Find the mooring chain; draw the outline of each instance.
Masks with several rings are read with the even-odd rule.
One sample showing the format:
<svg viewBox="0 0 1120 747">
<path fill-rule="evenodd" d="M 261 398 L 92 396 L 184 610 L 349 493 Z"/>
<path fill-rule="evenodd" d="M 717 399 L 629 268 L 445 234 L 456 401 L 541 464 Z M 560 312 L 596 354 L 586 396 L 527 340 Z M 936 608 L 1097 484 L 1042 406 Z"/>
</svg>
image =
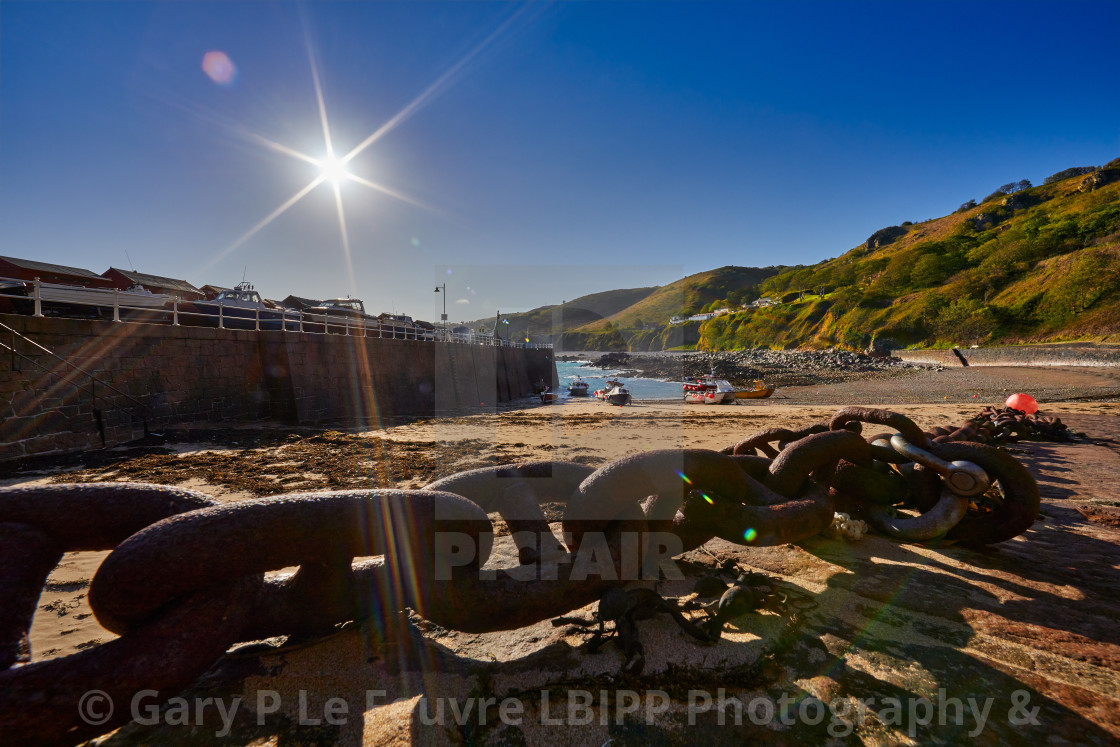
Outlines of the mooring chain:
<svg viewBox="0 0 1120 747">
<path fill-rule="evenodd" d="M 659 450 L 628 456 L 596 469 L 569 462 L 539 462 L 483 468 L 445 477 L 420 490 L 364 490 L 295 494 L 221 505 L 201 493 L 155 485 L 108 483 L 0 489 L 0 721 L 0 742 L 72 743 L 95 736 L 129 720 L 124 708 L 94 726 L 79 719 L 78 699 L 94 688 L 121 702 L 142 689 L 176 692 L 198 677 L 235 642 L 285 634 L 314 635 L 346 620 L 391 616 L 408 607 L 442 627 L 478 633 L 522 627 L 585 606 L 632 579 L 657 577 L 659 562 L 718 538 L 753 547 L 802 541 L 828 528 L 838 507 L 863 517 L 886 534 L 916 541 L 944 537 L 978 545 L 1015 537 L 1033 523 L 1038 507 L 1037 485 L 1011 455 L 980 443 L 938 443 L 906 417 L 888 411 L 851 408 L 839 411 L 828 424 L 797 431 L 770 428 L 720 452 L 697 449 Z M 91 581 L 88 600 L 98 623 L 122 637 L 71 656 L 30 664 L 26 635 L 44 582 L 65 551 L 111 550 Z M 501 515 L 518 549 L 518 566 L 499 568 L 487 565 L 495 539 L 489 512 Z M 554 534 L 540 504 L 564 504 L 561 538 Z M 860 423 L 883 425 L 898 432 L 862 438 Z M 297 573 L 264 577 L 265 573 L 292 566 Z M 917 516 L 898 515 L 899 508 L 917 510 Z M 773 457 L 746 453 L 760 447 Z"/>
</svg>

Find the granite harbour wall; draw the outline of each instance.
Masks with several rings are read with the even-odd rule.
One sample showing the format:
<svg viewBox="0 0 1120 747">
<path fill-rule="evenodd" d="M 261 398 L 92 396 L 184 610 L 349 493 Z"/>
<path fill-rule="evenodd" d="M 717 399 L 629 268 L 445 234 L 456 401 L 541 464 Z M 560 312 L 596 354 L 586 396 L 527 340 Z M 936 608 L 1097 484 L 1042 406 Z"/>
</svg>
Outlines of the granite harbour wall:
<svg viewBox="0 0 1120 747">
<path fill-rule="evenodd" d="M 33 455 L 69 453 L 125 443 L 161 429 L 200 423 L 272 420 L 294 425 L 332 423 L 350 426 L 384 424 L 399 416 L 428 416 L 469 408 L 488 407 L 532 394 L 533 384 L 542 380 L 555 386 L 555 366 L 550 349 L 527 349 L 279 331 L 250 331 L 0 314 L 0 321 L 16 332 L 0 329 L 0 462 Z"/>
</svg>

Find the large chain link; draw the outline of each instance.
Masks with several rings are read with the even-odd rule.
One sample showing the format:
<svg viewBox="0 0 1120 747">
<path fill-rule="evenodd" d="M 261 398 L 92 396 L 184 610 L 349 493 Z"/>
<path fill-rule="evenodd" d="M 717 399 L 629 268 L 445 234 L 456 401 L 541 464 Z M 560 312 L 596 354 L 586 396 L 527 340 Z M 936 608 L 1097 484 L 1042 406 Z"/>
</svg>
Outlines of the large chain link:
<svg viewBox="0 0 1120 747">
<path fill-rule="evenodd" d="M 124 709 L 104 723 L 89 726 L 79 719 L 78 700 L 93 687 L 124 700 L 142 689 L 174 694 L 211 666 L 232 643 L 283 634 L 314 635 L 344 621 L 379 616 L 384 624 L 405 607 L 446 628 L 476 632 L 518 628 L 577 609 L 630 580 L 649 577 L 649 561 L 693 549 L 714 537 L 751 547 L 799 542 L 826 529 L 838 508 L 863 516 L 882 532 L 906 541 L 945 538 L 975 545 L 1003 541 L 1021 533 L 1034 522 L 1040 501 L 1034 479 L 1014 457 L 992 446 L 950 440 L 968 432 L 925 434 L 906 417 L 884 410 L 847 407 L 825 424 L 802 430 L 764 429 L 719 452 L 695 449 L 657 450 L 625 457 L 595 470 L 569 461 L 495 466 L 452 475 L 418 490 L 375 490 L 296 494 L 222 505 L 199 493 L 156 485 L 105 483 L 0 490 L 0 742 L 73 744 L 128 721 Z M 30 664 L 27 634 L 41 588 L 64 551 L 111 549 L 89 586 L 89 603 L 99 623 L 121 638 L 64 658 Z M 494 530 L 487 514 L 497 512 L 517 544 L 519 566 L 490 569 Z M 542 510 L 541 503 L 564 503 L 563 543 L 554 535 Z M 861 438 L 862 422 L 885 426 L 898 432 Z M 288 566 L 300 566 L 295 574 L 263 576 Z"/>
</svg>

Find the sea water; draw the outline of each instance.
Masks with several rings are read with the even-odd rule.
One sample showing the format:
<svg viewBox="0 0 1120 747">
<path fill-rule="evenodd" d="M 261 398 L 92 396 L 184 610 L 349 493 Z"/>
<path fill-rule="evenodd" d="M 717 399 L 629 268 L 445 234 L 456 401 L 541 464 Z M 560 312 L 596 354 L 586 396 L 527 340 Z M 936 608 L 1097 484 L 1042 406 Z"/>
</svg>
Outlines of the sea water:
<svg viewBox="0 0 1120 747">
<path fill-rule="evenodd" d="M 589 384 L 589 396 L 595 391 L 604 387 L 608 379 L 616 379 L 624 384 L 635 400 L 679 399 L 683 396 L 682 383 L 649 378 L 618 376 L 623 369 L 616 370 L 585 367 L 586 361 L 556 361 L 556 367 L 559 385 L 558 392 L 563 399 L 568 397 L 568 387 L 578 376 Z"/>
</svg>

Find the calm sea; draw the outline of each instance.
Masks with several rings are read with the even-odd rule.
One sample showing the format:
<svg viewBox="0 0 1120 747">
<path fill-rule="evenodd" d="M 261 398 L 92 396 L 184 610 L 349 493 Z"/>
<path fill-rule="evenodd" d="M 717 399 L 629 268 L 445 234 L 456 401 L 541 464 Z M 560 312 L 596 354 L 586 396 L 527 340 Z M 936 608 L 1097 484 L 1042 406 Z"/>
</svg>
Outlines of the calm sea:
<svg viewBox="0 0 1120 747">
<path fill-rule="evenodd" d="M 583 367 L 583 362 L 573 362 L 557 361 L 556 366 L 559 384 L 559 392 L 562 398 L 568 398 L 567 387 L 578 376 L 588 383 L 591 392 L 603 388 L 608 378 L 617 378 L 617 370 Z M 682 398 L 682 385 L 678 382 L 670 382 L 656 379 L 623 377 L 621 379 L 636 400 L 677 399 Z"/>
</svg>

